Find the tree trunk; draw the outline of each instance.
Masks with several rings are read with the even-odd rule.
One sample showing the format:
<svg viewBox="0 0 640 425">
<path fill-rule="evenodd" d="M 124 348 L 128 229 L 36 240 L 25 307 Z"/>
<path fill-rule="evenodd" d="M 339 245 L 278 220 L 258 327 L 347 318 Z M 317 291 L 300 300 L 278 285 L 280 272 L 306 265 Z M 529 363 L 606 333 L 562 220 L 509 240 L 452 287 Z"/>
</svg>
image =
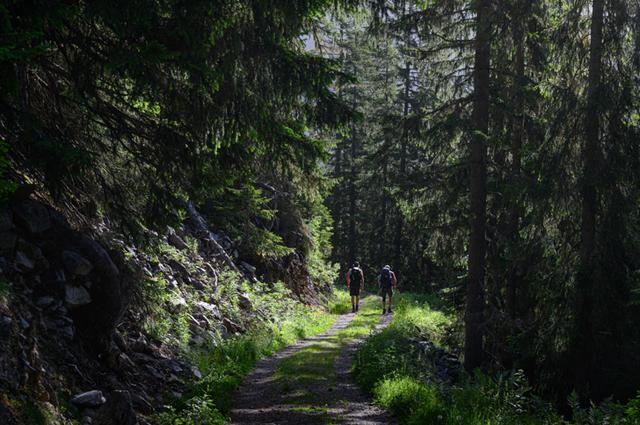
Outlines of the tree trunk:
<svg viewBox="0 0 640 425">
<path fill-rule="evenodd" d="M 574 364 L 576 368 L 575 379 L 576 388 L 583 399 L 587 396 L 589 376 L 593 360 L 593 349 L 592 345 L 593 335 L 591 321 L 595 246 L 598 205 L 596 182 L 598 175 L 600 116 L 598 102 L 601 78 L 602 58 L 602 33 L 604 10 L 604 0 L 594 0 L 592 6 L 590 53 L 588 81 L 588 93 L 583 151 L 582 152 L 583 167 L 582 178 L 582 215 L 581 234 L 580 267 L 577 279 L 576 338 L 574 349 L 576 358 Z"/>
<path fill-rule="evenodd" d="M 356 260 L 357 252 L 356 215 L 357 213 L 356 181 L 357 171 L 356 165 L 357 155 L 357 139 L 355 129 L 352 127 L 351 142 L 351 164 L 349 186 L 349 228 L 348 236 L 349 238 L 348 243 L 349 249 L 348 254 L 350 266 Z"/>
<path fill-rule="evenodd" d="M 470 137 L 470 160 L 469 164 L 470 182 L 470 235 L 468 261 L 468 279 L 465 319 L 465 368 L 469 371 L 481 366 L 483 359 L 483 329 L 485 297 L 484 292 L 486 249 L 485 233 L 486 229 L 486 159 L 489 116 L 490 50 L 490 0 L 477 0 L 475 4 L 476 12 L 476 31 L 473 81 L 474 89 L 472 133 Z"/>
<path fill-rule="evenodd" d="M 514 102 L 514 109 L 511 132 L 511 147 L 512 161 L 509 179 L 510 193 L 514 194 L 518 192 L 513 188 L 520 184 L 521 153 L 524 131 L 524 100 L 525 66 L 524 58 L 525 54 L 523 22 L 525 16 L 528 0 L 524 0 L 517 3 L 517 15 L 514 22 L 513 35 L 515 48 L 513 98 Z M 517 195 L 511 195 L 510 202 L 509 222 L 507 231 L 511 262 L 507 282 L 507 308 L 511 318 L 515 319 L 517 315 L 517 295 L 519 280 L 519 266 L 518 261 L 514 261 L 513 257 L 518 245 L 518 236 L 520 216 L 520 208 Z"/>
<path fill-rule="evenodd" d="M 403 116 L 403 129 L 400 149 L 399 166 L 399 180 L 403 187 L 406 180 L 406 173 L 407 169 L 406 162 L 407 150 L 409 134 L 407 121 L 409 112 L 410 76 L 411 69 L 409 61 L 405 63 L 405 69 Z M 402 213 L 398 208 L 396 226 L 394 238 L 394 266 L 398 269 L 402 268 L 401 262 L 402 254 L 402 235 L 404 224 Z"/>
</svg>

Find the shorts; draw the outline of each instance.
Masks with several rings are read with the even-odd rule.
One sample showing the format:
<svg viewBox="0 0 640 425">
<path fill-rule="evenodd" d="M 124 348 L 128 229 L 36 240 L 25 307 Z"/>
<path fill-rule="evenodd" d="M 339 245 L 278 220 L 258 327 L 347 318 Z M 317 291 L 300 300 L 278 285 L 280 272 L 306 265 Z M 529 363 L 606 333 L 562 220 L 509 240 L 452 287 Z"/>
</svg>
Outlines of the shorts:
<svg viewBox="0 0 640 425">
<path fill-rule="evenodd" d="M 384 300 L 388 294 L 390 298 L 393 294 L 393 290 L 391 286 L 387 286 L 389 287 L 381 287 L 380 290 L 380 295 L 381 295 Z"/>
<path fill-rule="evenodd" d="M 349 291 L 351 296 L 359 296 L 360 294 L 360 289 L 361 291 L 360 285 L 350 285 L 350 287 Z"/>
</svg>

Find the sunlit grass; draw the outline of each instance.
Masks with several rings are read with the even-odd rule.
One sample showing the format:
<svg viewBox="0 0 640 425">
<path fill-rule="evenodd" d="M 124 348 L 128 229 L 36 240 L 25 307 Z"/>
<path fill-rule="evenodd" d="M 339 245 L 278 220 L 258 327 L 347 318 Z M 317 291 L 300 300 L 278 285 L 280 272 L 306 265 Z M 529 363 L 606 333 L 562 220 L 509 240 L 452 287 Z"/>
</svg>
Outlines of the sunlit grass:
<svg viewBox="0 0 640 425">
<path fill-rule="evenodd" d="M 203 378 L 193 385 L 190 391 L 165 412 L 155 417 L 160 425 L 209 425 L 225 423 L 229 420 L 227 416 L 231 408 L 235 389 L 239 386 L 243 378 L 252 370 L 259 359 L 273 354 L 283 348 L 294 343 L 300 339 L 327 331 L 335 322 L 337 315 L 328 313 L 321 309 L 306 307 L 289 314 L 276 323 L 253 332 L 228 338 L 218 345 L 205 347 L 191 352 L 191 360 L 203 374 Z"/>
<path fill-rule="evenodd" d="M 396 298 L 395 314 L 391 324 L 380 333 L 367 340 L 357 352 L 354 364 L 354 374 L 357 382 L 373 396 L 375 402 L 396 416 L 402 424 L 493 425 L 524 425 L 561 424 L 561 420 L 550 407 L 534 395 L 522 374 L 505 374 L 499 379 L 494 379 L 481 374 L 464 380 L 455 387 L 445 387 L 438 384 L 431 362 L 418 355 L 414 340 L 428 340 L 445 348 L 450 328 L 454 323 L 454 318 L 440 302 L 432 297 L 404 294 Z"/>
<path fill-rule="evenodd" d="M 292 390 L 301 385 L 308 386 L 319 381 L 335 381 L 336 377 L 334 365 L 346 344 L 354 339 L 369 335 L 379 320 L 380 314 L 377 310 L 378 304 L 373 297 L 367 297 L 361 301 L 360 311 L 346 328 L 329 337 L 308 346 L 279 363 L 276 372 L 276 378 L 281 381 L 284 390 Z M 306 394 L 303 401 L 312 402 L 313 398 Z"/>
</svg>

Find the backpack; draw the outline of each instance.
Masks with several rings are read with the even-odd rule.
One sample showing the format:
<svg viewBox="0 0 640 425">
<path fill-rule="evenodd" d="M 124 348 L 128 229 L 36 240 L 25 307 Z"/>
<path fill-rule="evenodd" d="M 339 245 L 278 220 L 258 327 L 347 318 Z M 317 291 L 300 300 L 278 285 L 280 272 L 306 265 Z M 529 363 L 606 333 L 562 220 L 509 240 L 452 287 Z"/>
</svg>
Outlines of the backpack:
<svg viewBox="0 0 640 425">
<path fill-rule="evenodd" d="M 362 272 L 361 269 L 357 268 L 352 268 L 350 272 L 350 281 L 353 283 L 360 285 L 362 276 Z"/>
<path fill-rule="evenodd" d="M 389 287 L 392 285 L 392 281 L 391 272 L 389 269 L 382 269 L 380 276 L 380 285 L 383 287 Z"/>
</svg>

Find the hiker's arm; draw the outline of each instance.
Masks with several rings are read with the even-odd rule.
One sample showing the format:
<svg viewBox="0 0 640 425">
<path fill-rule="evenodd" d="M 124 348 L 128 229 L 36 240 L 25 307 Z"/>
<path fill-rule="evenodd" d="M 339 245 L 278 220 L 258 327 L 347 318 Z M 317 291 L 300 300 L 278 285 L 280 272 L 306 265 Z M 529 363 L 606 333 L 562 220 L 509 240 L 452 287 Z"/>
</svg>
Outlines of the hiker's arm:
<svg viewBox="0 0 640 425">
<path fill-rule="evenodd" d="M 351 287 L 350 286 L 350 272 L 348 271 L 346 276 L 347 288 Z"/>
<path fill-rule="evenodd" d="M 397 279 L 395 273 L 392 272 L 393 285 L 395 289 L 396 287 L 397 289 Z"/>
</svg>

